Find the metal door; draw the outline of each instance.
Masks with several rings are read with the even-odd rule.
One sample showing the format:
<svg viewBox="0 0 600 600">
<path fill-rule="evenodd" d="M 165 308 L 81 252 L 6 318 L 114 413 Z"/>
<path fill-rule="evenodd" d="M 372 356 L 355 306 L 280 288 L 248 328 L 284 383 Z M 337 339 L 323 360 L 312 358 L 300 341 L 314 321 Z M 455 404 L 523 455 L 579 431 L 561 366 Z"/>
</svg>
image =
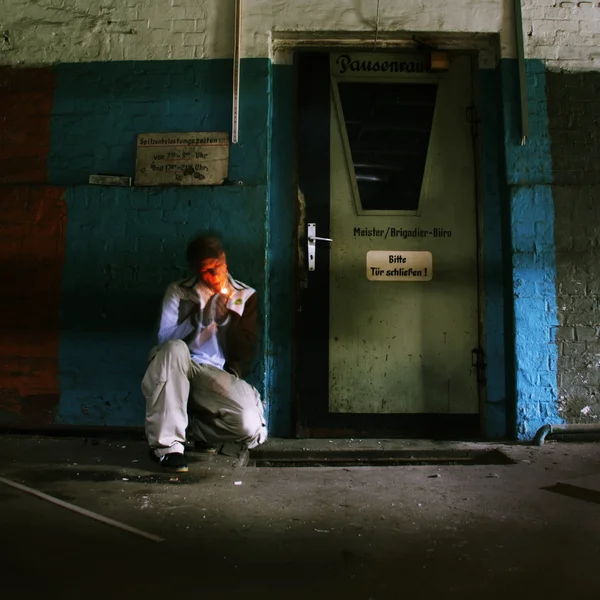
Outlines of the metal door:
<svg viewBox="0 0 600 600">
<path fill-rule="evenodd" d="M 427 71 L 427 56 L 343 53 L 328 56 L 328 78 L 321 81 L 320 102 L 328 89 L 328 118 L 317 117 L 317 101 L 311 96 L 313 127 L 328 127 L 327 137 L 317 144 L 318 134 L 300 131 L 299 173 L 300 188 L 306 207 L 305 233 L 307 281 L 300 307 L 304 342 L 299 344 L 300 356 L 313 356 L 314 383 L 299 385 L 299 412 L 308 431 L 411 435 L 424 434 L 422 423 L 435 421 L 441 425 L 441 434 L 452 435 L 456 417 L 474 426 L 479 409 L 477 369 L 474 358 L 479 355 L 478 306 L 477 231 L 473 145 L 466 110 L 472 106 L 471 57 L 454 56 L 449 70 L 439 74 Z M 313 138 L 315 156 L 302 158 L 302 136 Z M 298 112 L 303 113 L 301 92 Z M 324 70 L 325 57 L 318 65 Z M 313 80 L 318 70 L 311 68 Z"/>
</svg>

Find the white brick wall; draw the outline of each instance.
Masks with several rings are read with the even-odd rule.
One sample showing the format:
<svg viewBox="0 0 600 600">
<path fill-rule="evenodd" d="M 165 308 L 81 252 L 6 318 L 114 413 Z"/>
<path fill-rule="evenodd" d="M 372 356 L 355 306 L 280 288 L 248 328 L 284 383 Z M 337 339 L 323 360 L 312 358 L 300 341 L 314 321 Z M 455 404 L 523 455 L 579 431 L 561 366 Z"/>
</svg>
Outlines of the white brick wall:
<svg viewBox="0 0 600 600">
<path fill-rule="evenodd" d="M 232 36 L 228 33 L 233 27 L 232 0 L 35 0 L 0 0 L 0 64 L 45 64 L 59 62 L 162 59 L 175 58 L 211 58 L 231 56 Z"/>
<path fill-rule="evenodd" d="M 193 58 L 218 58 L 232 56 L 234 0 L 0 0 L 0 41 L 0 64 L 41 64 L 98 60 Z M 306 32 L 307 36 L 320 32 L 344 31 L 351 35 L 361 34 L 368 36 L 374 33 L 378 21 L 382 31 L 501 32 L 504 16 L 502 0 L 403 0 L 300 0 L 244 0 L 243 57 L 269 57 L 271 50 L 271 31 Z"/>
<path fill-rule="evenodd" d="M 523 0 L 523 10 L 526 54 L 528 58 L 544 59 L 549 68 L 555 70 L 600 70 L 600 4 L 598 0 L 593 1 Z"/>
<path fill-rule="evenodd" d="M 506 16 L 504 5 L 508 0 L 378 0 L 308 0 L 245 0 L 245 27 L 246 37 L 245 50 L 248 55 L 259 56 L 269 55 L 270 32 L 306 32 L 307 38 L 312 33 L 328 34 L 335 31 L 347 33 L 349 39 L 361 37 L 375 40 L 375 31 L 378 24 L 380 33 L 398 32 L 489 33 L 501 33 Z M 513 34 L 509 32 L 508 40 L 502 40 L 508 52 L 512 51 Z"/>
<path fill-rule="evenodd" d="M 0 0 L 0 64 L 44 64 L 60 62 L 231 57 L 232 53 L 234 0 Z M 279 32 L 300 32 L 306 37 L 335 31 L 348 33 L 348 37 L 373 35 L 378 22 L 381 33 L 391 32 L 499 33 L 503 57 L 514 57 L 513 0 L 380 0 L 377 14 L 378 0 L 244 0 L 243 57 L 263 57 L 271 54 L 271 37 Z M 545 59 L 552 69 L 600 69 L 600 1 L 523 0 L 526 53 L 528 57 Z"/>
</svg>

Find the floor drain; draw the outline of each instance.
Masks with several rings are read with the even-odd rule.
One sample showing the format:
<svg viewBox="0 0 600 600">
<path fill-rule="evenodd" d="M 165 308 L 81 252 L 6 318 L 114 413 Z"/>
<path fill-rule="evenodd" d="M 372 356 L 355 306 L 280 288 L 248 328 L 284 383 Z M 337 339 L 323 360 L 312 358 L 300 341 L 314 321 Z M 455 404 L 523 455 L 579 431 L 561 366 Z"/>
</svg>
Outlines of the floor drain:
<svg viewBox="0 0 600 600">
<path fill-rule="evenodd" d="M 311 451 L 273 451 L 264 449 L 250 452 L 248 467 L 267 468 L 303 468 L 352 467 L 388 467 L 430 465 L 460 466 L 493 465 L 504 465 L 515 464 L 515 461 L 497 449 L 491 450 L 406 450 L 384 451 L 377 450 Z"/>
</svg>

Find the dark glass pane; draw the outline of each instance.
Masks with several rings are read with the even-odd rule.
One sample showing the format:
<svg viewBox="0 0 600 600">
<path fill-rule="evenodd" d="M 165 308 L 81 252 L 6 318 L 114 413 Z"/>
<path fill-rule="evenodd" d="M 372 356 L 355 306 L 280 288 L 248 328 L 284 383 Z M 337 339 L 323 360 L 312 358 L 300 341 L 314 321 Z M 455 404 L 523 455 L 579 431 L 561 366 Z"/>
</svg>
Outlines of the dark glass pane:
<svg viewBox="0 0 600 600">
<path fill-rule="evenodd" d="M 436 99 L 437 86 L 432 84 L 366 83 L 340 83 L 338 85 L 361 203 L 363 210 L 417 210 L 419 202 Z"/>
</svg>

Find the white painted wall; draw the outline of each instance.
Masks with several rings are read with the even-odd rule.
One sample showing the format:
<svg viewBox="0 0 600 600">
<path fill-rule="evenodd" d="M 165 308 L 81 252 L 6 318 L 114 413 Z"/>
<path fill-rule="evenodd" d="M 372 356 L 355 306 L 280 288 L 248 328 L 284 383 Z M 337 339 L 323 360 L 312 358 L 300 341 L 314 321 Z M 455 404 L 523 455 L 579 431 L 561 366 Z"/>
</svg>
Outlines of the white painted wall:
<svg viewBox="0 0 600 600">
<path fill-rule="evenodd" d="M 600 70 L 600 2 L 596 1 L 526 0 L 522 0 L 524 24 L 526 57 L 543 59 L 549 68 L 556 70 Z"/>
<path fill-rule="evenodd" d="M 248 56 L 268 56 L 272 39 L 284 32 L 302 32 L 325 35 L 335 32 L 345 32 L 349 40 L 368 37 L 374 42 L 386 34 L 408 32 L 413 33 L 428 32 L 451 33 L 500 33 L 502 38 L 503 54 L 512 54 L 514 36 L 509 21 L 510 16 L 504 5 L 511 5 L 509 0 L 393 0 L 254 0 L 245 0 L 245 51 Z"/>
<path fill-rule="evenodd" d="M 231 57 L 233 38 L 233 0 L 0 0 L 0 64 L 49 64 L 57 62 L 205 58 Z"/>
<path fill-rule="evenodd" d="M 232 57 L 234 0 L 0 0 L 0 64 L 26 65 L 87 61 L 204 58 Z M 284 32 L 296 32 L 304 37 L 344 32 L 350 38 L 384 35 L 396 32 L 500 33 L 502 57 L 514 57 L 513 0 L 401 0 L 297 0 L 243 0 L 244 12 L 243 46 L 242 55 L 246 57 L 263 57 L 271 55 L 272 40 Z M 599 1 L 523 0 L 527 57 L 545 59 L 552 68 L 583 69 L 597 68 L 600 51 L 600 5 Z"/>
</svg>

